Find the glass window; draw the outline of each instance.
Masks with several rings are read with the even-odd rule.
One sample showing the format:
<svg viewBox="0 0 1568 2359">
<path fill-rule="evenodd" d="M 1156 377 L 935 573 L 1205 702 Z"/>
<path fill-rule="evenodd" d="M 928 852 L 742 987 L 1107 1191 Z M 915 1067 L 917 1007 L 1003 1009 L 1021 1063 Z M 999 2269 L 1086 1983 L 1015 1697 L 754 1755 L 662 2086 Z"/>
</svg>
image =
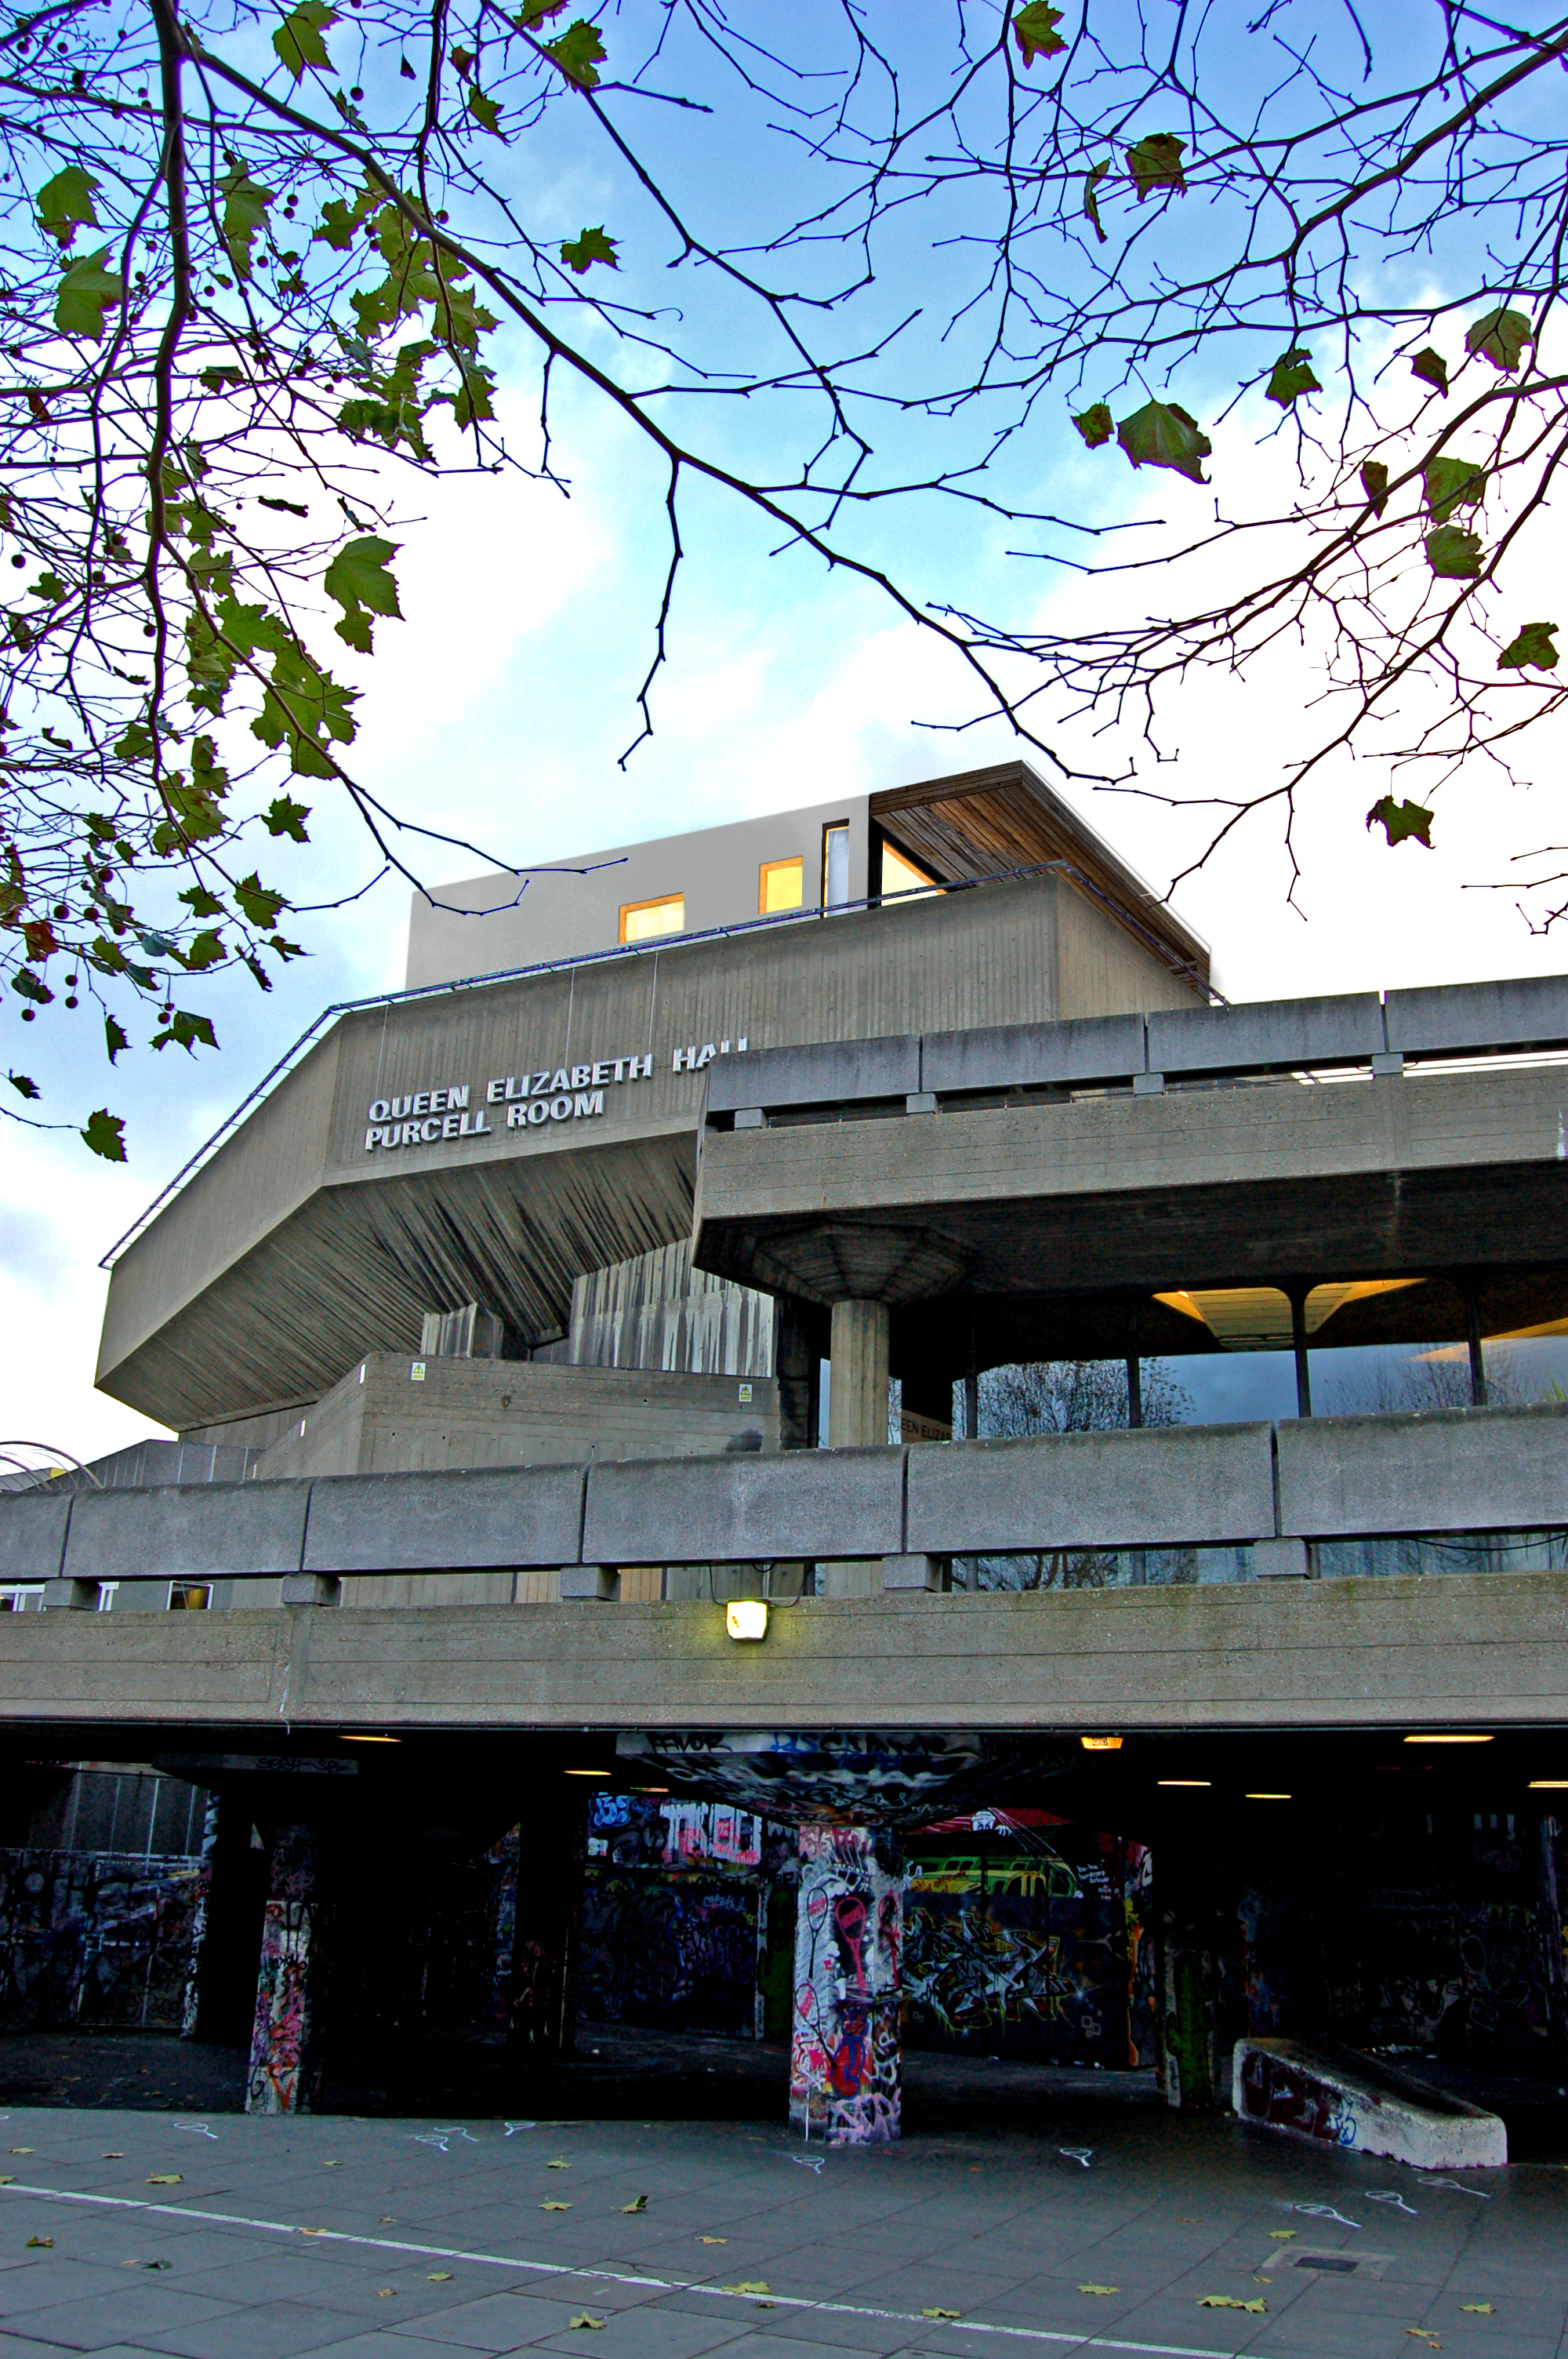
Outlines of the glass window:
<svg viewBox="0 0 1568 2359">
<path fill-rule="evenodd" d="M 682 932 L 685 929 L 684 894 L 674 894 L 621 907 L 619 940 L 622 942 L 634 942 Z"/>
<path fill-rule="evenodd" d="M 211 1604 L 211 1585 L 205 1583 L 176 1581 L 170 1583 L 168 1603 L 169 1610 L 203 1611 L 209 1609 Z"/>
<path fill-rule="evenodd" d="M 823 842 L 823 880 L 822 907 L 828 908 L 844 905 L 849 900 L 849 829 L 848 821 L 825 826 Z"/>
<path fill-rule="evenodd" d="M 941 890 L 933 877 L 885 839 L 881 847 L 881 889 L 883 897 L 908 896 L 924 891 Z"/>
<path fill-rule="evenodd" d="M 802 857 L 762 863 L 760 870 L 759 913 L 762 915 L 802 908 L 804 896 L 804 861 Z"/>
</svg>

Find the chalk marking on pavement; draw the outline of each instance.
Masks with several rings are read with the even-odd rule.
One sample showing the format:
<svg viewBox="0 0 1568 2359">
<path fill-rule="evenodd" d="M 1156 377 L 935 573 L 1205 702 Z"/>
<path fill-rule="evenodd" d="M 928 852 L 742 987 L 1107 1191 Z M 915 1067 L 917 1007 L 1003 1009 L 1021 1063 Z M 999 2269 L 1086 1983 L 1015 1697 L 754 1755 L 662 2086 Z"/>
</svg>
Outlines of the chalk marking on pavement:
<svg viewBox="0 0 1568 2359">
<path fill-rule="evenodd" d="M 232 2225 L 284 2235 L 308 2235 L 311 2239 L 430 2257 L 449 2258 L 485 2266 L 654 2290 L 701 2295 L 727 2300 L 758 2301 L 759 2297 L 700 2281 L 671 2279 L 386 2239 L 325 2228 L 313 2228 L 146 2200 L 13 2184 L 0 2188 L 0 2194 L 24 2195 L 58 2202 L 121 2209 L 221 2225 Z M 944 2321 L 953 2332 L 1041 2342 L 1078 2350 L 1099 2350 L 1147 2354 L 1149 2359 L 1242 2359 L 1242 2354 L 1206 2347 L 1174 2346 L 965 2320 Z M 773 2307 L 878 2320 L 925 2329 L 933 2322 L 917 2314 L 863 2305 L 772 2293 L 767 2299 Z"/>
</svg>

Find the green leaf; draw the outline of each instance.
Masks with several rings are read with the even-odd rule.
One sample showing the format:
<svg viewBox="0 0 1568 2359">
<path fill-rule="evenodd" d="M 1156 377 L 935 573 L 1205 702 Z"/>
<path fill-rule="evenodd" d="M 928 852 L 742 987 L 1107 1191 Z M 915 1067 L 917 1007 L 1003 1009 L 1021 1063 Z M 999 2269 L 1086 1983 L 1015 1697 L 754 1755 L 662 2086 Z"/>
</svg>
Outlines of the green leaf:
<svg viewBox="0 0 1568 2359">
<path fill-rule="evenodd" d="M 1021 9 L 1013 20 L 1013 28 L 1023 65 L 1027 68 L 1038 55 L 1047 57 L 1065 50 L 1067 43 L 1054 29 L 1062 20 L 1064 10 L 1047 5 L 1047 0 L 1029 0 L 1029 5 Z"/>
<path fill-rule="evenodd" d="M 114 1162 L 124 1162 L 127 1160 L 124 1139 L 124 1120 L 101 1108 L 92 1114 L 80 1134 L 89 1149 L 104 1159 Z"/>
<path fill-rule="evenodd" d="M 1482 551 L 1478 537 L 1455 526 L 1445 525 L 1426 536 L 1424 545 L 1428 563 L 1433 575 L 1441 578 L 1465 579 L 1477 577 L 1481 571 Z"/>
<path fill-rule="evenodd" d="M 514 20 L 518 29 L 526 32 L 535 31 L 547 21 L 563 13 L 568 0 L 533 0 L 533 4 L 524 6 Z"/>
<path fill-rule="evenodd" d="M 1128 169 L 1136 185 L 1139 203 L 1153 190 L 1166 186 L 1184 192 L 1186 187 L 1181 161 L 1186 143 L 1173 135 L 1157 133 L 1148 135 L 1125 151 Z"/>
<path fill-rule="evenodd" d="M 19 651 L 25 653 L 30 649 L 34 643 L 34 636 L 25 617 L 16 614 L 7 614 L 5 618 L 6 627 L 13 643 Z"/>
<path fill-rule="evenodd" d="M 497 137 L 503 137 L 499 126 L 499 107 L 496 102 L 471 84 L 465 92 L 465 103 L 468 110 L 483 131 Z"/>
<path fill-rule="evenodd" d="M 585 227 L 576 240 L 563 242 L 559 250 L 562 262 L 578 275 L 584 275 L 596 261 L 613 268 L 618 267 L 616 242 L 608 236 L 601 225 L 593 228 Z"/>
<path fill-rule="evenodd" d="M 280 496 L 258 495 L 258 505 L 272 511 L 290 514 L 302 518 L 308 517 L 308 509 L 307 505 L 287 500 Z"/>
<path fill-rule="evenodd" d="M 39 226 L 65 250 L 71 248 L 79 226 L 100 226 L 93 206 L 93 193 L 101 185 L 98 179 L 79 167 L 70 166 L 61 170 L 40 190 L 37 201 Z"/>
<path fill-rule="evenodd" d="M 378 212 L 386 201 L 384 190 L 365 180 L 351 200 L 333 199 L 324 203 L 322 223 L 313 234 L 313 242 L 323 242 L 339 251 L 350 251 L 355 232 L 365 220 Z"/>
<path fill-rule="evenodd" d="M 206 929 L 195 936 L 183 955 L 188 971 L 200 972 L 223 961 L 227 955 L 226 949 L 217 930 Z"/>
<path fill-rule="evenodd" d="M 124 290 L 121 277 L 103 268 L 110 249 L 106 246 L 92 255 L 80 258 L 67 267 L 59 285 L 54 311 L 54 325 L 60 333 L 97 342 L 104 333 L 104 313 L 110 306 L 119 304 Z"/>
<path fill-rule="evenodd" d="M 396 555 L 399 546 L 374 536 L 363 536 L 346 544 L 334 558 L 322 579 L 325 590 L 345 611 L 335 629 L 348 643 L 367 652 L 372 650 L 371 614 L 401 619 L 396 583 L 386 561 Z"/>
<path fill-rule="evenodd" d="M 262 815 L 268 832 L 276 837 L 286 835 L 299 843 L 306 843 L 309 840 L 303 822 L 310 816 L 309 808 L 301 805 L 287 796 L 276 799 Z"/>
<path fill-rule="evenodd" d="M 1411 364 L 1412 375 L 1433 386 L 1437 391 L 1445 396 L 1449 389 L 1447 364 L 1443 356 L 1431 347 L 1426 347 L 1413 358 Z"/>
<path fill-rule="evenodd" d="M 238 389 L 244 382 L 243 372 L 237 368 L 225 366 L 217 366 L 200 372 L 200 381 L 205 389 L 216 395 L 231 388 Z"/>
<path fill-rule="evenodd" d="M 1212 453 L 1212 445 L 1190 414 L 1177 405 L 1152 400 L 1117 428 L 1117 440 L 1135 467 L 1144 464 L 1170 468 L 1200 484 L 1210 480 L 1203 475 L 1201 461 Z"/>
<path fill-rule="evenodd" d="M 189 907 L 193 916 L 200 918 L 222 916 L 223 907 L 222 902 L 204 886 L 199 884 L 181 892 L 178 897 Z"/>
<path fill-rule="evenodd" d="M 304 0 L 286 16 L 271 38 L 275 52 L 297 82 L 310 66 L 330 70 L 330 60 L 320 34 L 337 21 L 337 12 L 323 0 Z"/>
<path fill-rule="evenodd" d="M 250 875 L 237 882 L 232 888 L 235 901 L 246 921 L 259 931 L 265 931 L 275 926 L 279 913 L 287 904 L 285 896 L 263 886 L 256 873 L 253 871 Z"/>
<path fill-rule="evenodd" d="M 39 1006 L 50 1004 L 54 995 L 39 978 L 24 966 L 11 979 L 11 987 L 16 993 Z"/>
<path fill-rule="evenodd" d="M 1498 657 L 1498 669 L 1521 669 L 1528 666 L 1547 669 L 1555 668 L 1561 659 L 1551 635 L 1558 630 L 1559 625 L 1550 622 L 1526 624 Z"/>
<path fill-rule="evenodd" d="M 116 1018 L 112 1014 L 105 1016 L 104 1024 L 106 1050 L 109 1061 L 113 1065 L 120 1052 L 128 1047 L 128 1037 Z"/>
<path fill-rule="evenodd" d="M 1115 429 L 1111 412 L 1107 403 L 1101 402 L 1093 405 L 1083 413 L 1073 417 L 1072 422 L 1089 449 L 1098 448 L 1110 440 Z"/>
<path fill-rule="evenodd" d="M 1091 168 L 1086 176 L 1083 201 L 1083 212 L 1091 223 L 1098 241 L 1106 242 L 1107 234 L 1102 227 L 1097 192 L 1099 182 L 1112 170 L 1111 159 L 1108 158 Z"/>
<path fill-rule="evenodd" d="M 1368 831 L 1376 824 L 1383 825 L 1388 843 L 1391 847 L 1407 839 L 1414 840 L 1428 849 L 1433 849 L 1430 832 L 1434 815 L 1433 811 L 1408 800 L 1396 803 L 1390 795 L 1385 795 L 1367 813 L 1366 824 Z"/>
<path fill-rule="evenodd" d="M 1360 471 L 1360 480 L 1368 503 L 1379 519 L 1386 511 L 1390 472 L 1386 463 L 1372 459 L 1364 463 Z"/>
<path fill-rule="evenodd" d="M 41 1094 L 38 1086 L 29 1077 L 8 1071 L 6 1078 L 11 1085 L 25 1101 L 37 1101 Z"/>
<path fill-rule="evenodd" d="M 1466 332 L 1465 344 L 1468 354 L 1484 357 L 1504 375 L 1517 374 L 1525 346 L 1532 346 L 1535 340 L 1527 316 L 1511 309 L 1498 308 L 1475 321 Z"/>
<path fill-rule="evenodd" d="M 216 1049 L 218 1043 L 211 1020 L 206 1016 L 177 1009 L 168 1027 L 154 1036 L 151 1045 L 158 1050 L 171 1040 L 192 1055 L 198 1042 Z"/>
<path fill-rule="evenodd" d="M 293 769 L 297 775 L 330 778 L 338 775 L 326 751 L 326 741 L 351 742 L 356 729 L 350 709 L 360 692 L 343 688 L 302 651 L 287 647 L 276 656 L 261 712 L 252 723 L 252 734 L 274 748 L 287 740 Z"/>
<path fill-rule="evenodd" d="M 1292 346 L 1275 362 L 1266 390 L 1266 397 L 1284 408 L 1289 408 L 1302 394 L 1324 390 L 1312 367 L 1310 353 L 1305 347 Z"/>
<path fill-rule="evenodd" d="M 1481 499 L 1487 484 L 1487 470 L 1463 459 L 1438 457 L 1429 462 L 1423 471 L 1423 486 L 1428 511 L 1434 524 L 1445 523 L 1458 506 L 1474 506 Z"/>
<path fill-rule="evenodd" d="M 237 161 L 219 180 L 219 190 L 223 198 L 222 234 L 237 278 L 243 283 L 250 278 L 253 267 L 252 246 L 257 233 L 265 229 L 268 210 L 276 193 L 250 178 L 247 168 Z"/>
<path fill-rule="evenodd" d="M 40 575 L 37 582 L 29 586 L 27 593 L 51 605 L 61 603 L 68 594 L 67 587 L 52 571 L 46 570 Z"/>
<path fill-rule="evenodd" d="M 583 89 L 594 88 L 600 79 L 596 67 L 606 60 L 607 54 L 596 27 L 587 19 L 578 18 L 557 40 L 544 45 L 546 53 L 552 58 L 568 79 Z"/>
</svg>

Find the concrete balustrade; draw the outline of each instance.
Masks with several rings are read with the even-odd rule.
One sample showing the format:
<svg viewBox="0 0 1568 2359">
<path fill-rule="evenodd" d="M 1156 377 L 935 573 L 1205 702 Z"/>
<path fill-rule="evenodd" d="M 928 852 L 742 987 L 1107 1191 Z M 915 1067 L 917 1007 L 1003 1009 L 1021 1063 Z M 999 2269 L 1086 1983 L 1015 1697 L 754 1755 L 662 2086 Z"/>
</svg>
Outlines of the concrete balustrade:
<svg viewBox="0 0 1568 2359">
<path fill-rule="evenodd" d="M 1032 1437 L 1018 1440 L 235 1484 L 0 1498 L 0 1578 L 61 1584 L 89 1601 L 99 1582 L 298 1574 L 318 1576 L 693 1563 L 857 1562 L 1053 1550 L 1263 1543 L 1270 1571 L 1302 1564 L 1303 1552 L 1271 1544 L 1398 1534 L 1517 1531 L 1568 1524 L 1568 1405 Z"/>
</svg>

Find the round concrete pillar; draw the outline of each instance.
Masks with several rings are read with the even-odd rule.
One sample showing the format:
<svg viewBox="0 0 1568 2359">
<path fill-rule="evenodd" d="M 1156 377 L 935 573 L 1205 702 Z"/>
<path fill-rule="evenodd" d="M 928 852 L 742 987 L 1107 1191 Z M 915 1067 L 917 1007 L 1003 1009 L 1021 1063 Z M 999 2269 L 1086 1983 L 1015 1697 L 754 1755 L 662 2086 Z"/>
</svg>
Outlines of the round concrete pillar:
<svg viewBox="0 0 1568 2359">
<path fill-rule="evenodd" d="M 888 1399 L 891 1311 L 886 1302 L 866 1299 L 835 1301 L 831 1310 L 829 1421 L 829 1446 L 885 1446 L 888 1439 Z"/>
<path fill-rule="evenodd" d="M 903 1875 L 892 1838 L 861 1826 L 810 1825 L 801 1828 L 791 2056 L 790 2118 L 804 2137 L 834 2146 L 892 2141 L 901 2132 L 901 1984 L 903 1933 Z"/>
</svg>

